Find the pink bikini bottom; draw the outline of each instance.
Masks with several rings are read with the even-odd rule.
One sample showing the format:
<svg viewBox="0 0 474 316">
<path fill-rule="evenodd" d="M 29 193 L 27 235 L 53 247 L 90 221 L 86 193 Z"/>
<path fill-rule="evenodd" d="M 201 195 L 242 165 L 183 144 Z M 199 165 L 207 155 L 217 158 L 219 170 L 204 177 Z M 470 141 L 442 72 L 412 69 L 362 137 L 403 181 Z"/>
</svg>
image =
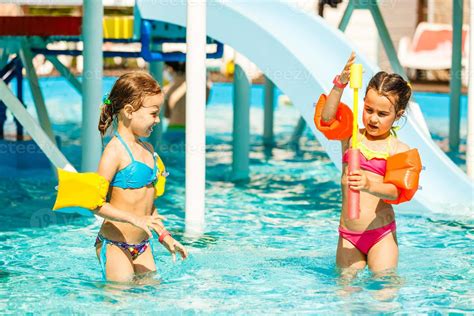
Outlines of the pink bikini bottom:
<svg viewBox="0 0 474 316">
<path fill-rule="evenodd" d="M 352 231 L 339 227 L 339 235 L 353 244 L 356 248 L 362 252 L 367 255 L 372 246 L 373 246 L 392 231 L 393 233 L 396 229 L 396 225 L 395 220 L 389 224 L 385 226 L 378 228 L 370 230 L 359 232 Z"/>
</svg>

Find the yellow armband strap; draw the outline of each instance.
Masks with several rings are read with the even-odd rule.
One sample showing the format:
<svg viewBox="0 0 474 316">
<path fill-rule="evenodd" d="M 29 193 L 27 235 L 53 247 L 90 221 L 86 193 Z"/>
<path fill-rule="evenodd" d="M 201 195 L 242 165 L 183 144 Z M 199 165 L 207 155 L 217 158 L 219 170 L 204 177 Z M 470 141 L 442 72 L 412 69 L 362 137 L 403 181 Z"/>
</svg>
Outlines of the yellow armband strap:
<svg viewBox="0 0 474 316">
<path fill-rule="evenodd" d="M 322 112 L 327 99 L 327 95 L 322 94 L 317 102 L 314 117 L 314 122 L 318 130 L 322 132 L 329 140 L 341 140 L 349 138 L 352 134 L 353 120 L 353 114 L 351 109 L 345 104 L 341 102 L 338 107 L 335 118 L 331 121 L 327 122 L 322 121 Z"/>
<path fill-rule="evenodd" d="M 387 162 L 386 173 L 384 177 L 384 183 L 390 183 L 395 185 L 399 192 L 399 197 L 395 200 L 384 200 L 386 203 L 397 204 L 411 200 L 418 189 L 419 181 L 419 176 L 422 168 L 420 156 L 417 149 L 413 149 L 388 157 Z"/>
<path fill-rule="evenodd" d="M 59 181 L 57 198 L 52 210 L 68 207 L 81 207 L 93 210 L 103 205 L 106 201 L 106 197 L 110 183 L 103 177 L 95 173 L 83 173 L 69 172 L 62 169 L 58 168 L 58 179 Z"/>
<path fill-rule="evenodd" d="M 155 153 L 157 160 L 156 164 L 157 164 L 158 171 L 157 175 L 157 179 L 154 186 L 155 188 L 155 199 L 164 194 L 165 189 L 167 172 L 164 164 L 160 157 Z"/>
</svg>

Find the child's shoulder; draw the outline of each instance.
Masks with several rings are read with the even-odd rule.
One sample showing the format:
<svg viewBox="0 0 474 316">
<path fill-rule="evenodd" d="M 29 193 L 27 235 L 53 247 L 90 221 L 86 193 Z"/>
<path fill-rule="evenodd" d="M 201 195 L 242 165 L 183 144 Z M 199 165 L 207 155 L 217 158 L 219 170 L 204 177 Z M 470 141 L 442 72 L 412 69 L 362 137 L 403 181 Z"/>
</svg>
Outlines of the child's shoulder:
<svg viewBox="0 0 474 316">
<path fill-rule="evenodd" d="M 107 144 L 104 149 L 100 160 L 98 169 L 97 173 L 103 176 L 109 181 L 112 180 L 121 163 L 120 154 L 120 149 L 116 139 L 112 138 Z"/>
<path fill-rule="evenodd" d="M 118 163 L 118 164 L 126 162 L 130 160 L 130 154 L 128 150 L 120 140 L 116 137 L 112 137 L 108 143 L 106 145 L 102 153 L 102 159 L 109 161 L 113 160 L 113 161 Z"/>
<path fill-rule="evenodd" d="M 394 150 L 393 155 L 396 154 L 408 151 L 409 149 L 410 151 L 410 147 L 406 144 L 397 138 L 394 138 L 395 142 L 393 143 L 395 143 L 393 147 L 394 147 Z"/>
<path fill-rule="evenodd" d="M 104 148 L 103 153 L 103 155 L 108 155 L 117 156 L 119 153 L 118 149 L 119 150 L 121 145 L 119 140 L 115 137 L 112 137 L 109 142 L 108 142 Z"/>
</svg>

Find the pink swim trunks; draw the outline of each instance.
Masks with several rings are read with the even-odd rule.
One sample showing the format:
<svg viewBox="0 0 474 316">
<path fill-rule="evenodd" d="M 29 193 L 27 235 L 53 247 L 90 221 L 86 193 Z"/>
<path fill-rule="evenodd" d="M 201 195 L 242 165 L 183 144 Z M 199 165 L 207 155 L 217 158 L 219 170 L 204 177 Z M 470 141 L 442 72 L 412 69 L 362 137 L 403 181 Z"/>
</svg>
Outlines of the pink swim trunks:
<svg viewBox="0 0 474 316">
<path fill-rule="evenodd" d="M 362 252 L 367 255 L 370 249 L 374 245 L 391 232 L 394 232 L 396 229 L 396 225 L 395 220 L 389 224 L 385 226 L 378 228 L 370 230 L 359 232 L 352 231 L 339 227 L 339 235 L 353 244 L 356 248 Z"/>
</svg>

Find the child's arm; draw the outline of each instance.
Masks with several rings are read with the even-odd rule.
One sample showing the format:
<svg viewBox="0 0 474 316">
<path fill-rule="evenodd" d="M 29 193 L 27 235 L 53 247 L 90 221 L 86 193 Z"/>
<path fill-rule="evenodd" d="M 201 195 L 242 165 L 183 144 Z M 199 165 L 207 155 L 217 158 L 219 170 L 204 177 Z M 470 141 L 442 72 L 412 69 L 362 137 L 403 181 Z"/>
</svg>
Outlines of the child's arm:
<svg viewBox="0 0 474 316">
<path fill-rule="evenodd" d="M 354 190 L 358 190 L 369 193 L 381 199 L 386 200 L 396 200 L 399 196 L 400 193 L 396 185 L 391 183 L 387 183 L 371 182 L 367 177 L 364 171 L 360 170 L 356 170 L 348 176 L 349 187 Z M 408 151 L 410 147 L 402 142 L 398 141 L 397 147 L 396 154 Z"/>
<path fill-rule="evenodd" d="M 329 122 L 335 118 L 338 107 L 339 106 L 344 89 L 338 87 L 334 85 L 328 96 L 324 107 L 322 113 L 322 118 L 321 116 L 323 122 Z M 355 59 L 355 53 L 353 52 L 349 58 L 344 68 L 339 77 L 339 81 L 343 84 L 347 84 L 349 80 L 350 76 L 350 66 L 354 63 Z"/>
<path fill-rule="evenodd" d="M 179 253 L 181 255 L 182 259 L 186 259 L 188 257 L 188 253 L 185 247 L 180 243 L 173 238 L 165 228 L 163 224 L 158 231 L 155 229 L 159 237 L 159 242 L 171 253 L 173 262 L 177 261 L 176 260 L 176 253 Z M 153 145 L 147 142 L 143 142 L 146 147 L 152 152 L 154 152 Z M 153 206 L 152 216 L 154 215 L 159 216 L 156 206 Z"/>
<path fill-rule="evenodd" d="M 161 220 L 164 220 L 164 217 L 157 214 L 154 214 L 150 216 L 138 216 L 131 213 L 116 208 L 109 203 L 106 203 L 94 211 L 95 214 L 106 219 L 121 222 L 127 222 L 146 231 L 151 238 L 152 234 L 149 227 L 158 232 L 162 230 L 163 226 Z M 100 161 L 97 173 L 102 176 L 110 183 L 118 169 L 120 159 L 116 153 L 116 149 L 113 144 L 109 144 L 105 149 Z"/>
<path fill-rule="evenodd" d="M 314 122 L 316 127 L 328 140 L 340 140 L 344 150 L 348 145 L 348 141 L 352 134 L 354 116 L 351 109 L 344 103 L 340 102 L 343 92 L 344 87 L 348 83 L 350 75 L 350 68 L 355 59 L 355 54 L 352 53 L 341 74 L 342 75 L 335 77 L 334 86 L 327 97 L 325 94 L 321 95 L 315 105 Z"/>
<path fill-rule="evenodd" d="M 172 256 L 172 259 L 174 263 L 176 260 L 176 253 L 178 252 L 181 256 L 183 260 L 187 258 L 188 257 L 188 253 L 186 249 L 182 244 L 175 240 L 165 228 L 164 225 L 159 233 L 157 230 L 157 233 L 159 237 L 159 242 L 169 251 Z M 158 211 L 156 207 L 154 207 L 152 214 L 158 214 Z"/>
<path fill-rule="evenodd" d="M 389 183 L 375 182 L 375 183 L 370 181 L 363 170 L 354 170 L 348 177 L 349 189 L 355 190 L 369 193 L 381 199 L 392 200 L 397 199 L 399 193 L 397 187 L 394 185 Z"/>
<path fill-rule="evenodd" d="M 399 194 L 397 187 L 395 185 L 388 183 L 378 183 L 375 185 L 371 185 L 368 191 L 367 192 L 381 199 L 388 200 L 393 200 L 397 198 Z"/>
</svg>

